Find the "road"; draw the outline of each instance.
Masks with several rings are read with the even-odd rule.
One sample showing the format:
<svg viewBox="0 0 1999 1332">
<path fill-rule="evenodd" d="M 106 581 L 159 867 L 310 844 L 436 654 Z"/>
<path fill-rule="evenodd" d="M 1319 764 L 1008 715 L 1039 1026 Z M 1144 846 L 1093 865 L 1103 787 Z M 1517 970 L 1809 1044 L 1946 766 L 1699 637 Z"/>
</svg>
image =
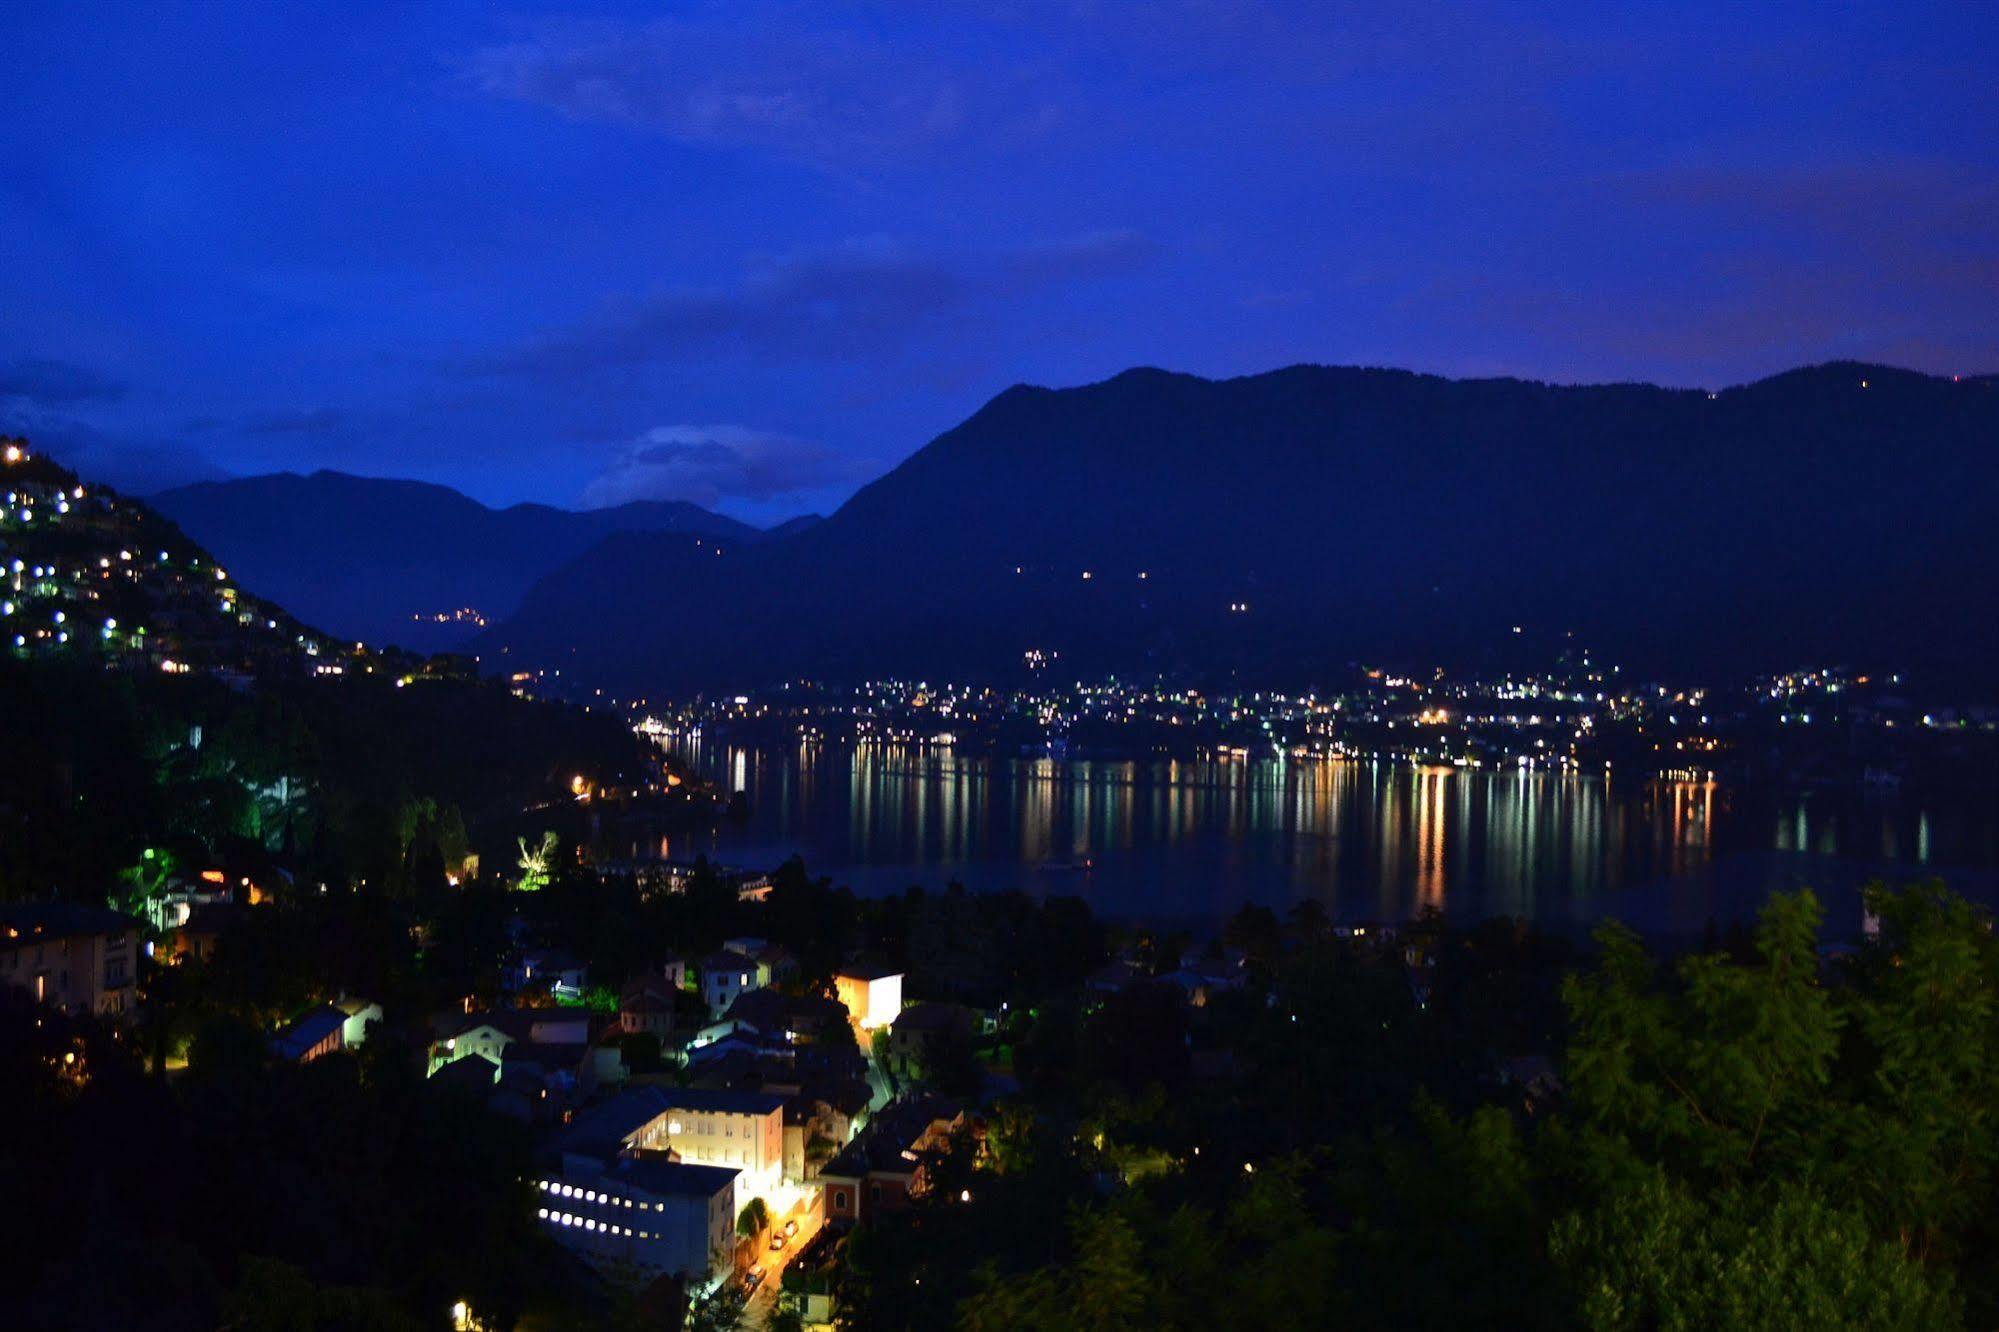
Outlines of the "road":
<svg viewBox="0 0 1999 1332">
<path fill-rule="evenodd" d="M 824 1192 L 813 1193 L 810 1203 L 802 1205 L 778 1220 L 780 1229 L 786 1221 L 797 1219 L 799 1226 L 797 1235 L 787 1238 L 785 1248 L 775 1254 L 766 1250 L 759 1257 L 766 1277 L 746 1306 L 742 1324 L 747 1329 L 765 1329 L 776 1308 L 783 1270 L 817 1233 L 823 1223 Z"/>
</svg>

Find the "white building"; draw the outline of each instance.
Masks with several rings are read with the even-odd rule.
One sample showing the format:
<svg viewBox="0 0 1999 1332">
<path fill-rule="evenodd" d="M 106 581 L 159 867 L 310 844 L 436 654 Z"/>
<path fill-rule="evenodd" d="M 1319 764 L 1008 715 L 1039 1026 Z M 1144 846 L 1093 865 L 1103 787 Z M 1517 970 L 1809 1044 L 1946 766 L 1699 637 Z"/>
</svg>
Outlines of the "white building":
<svg viewBox="0 0 1999 1332">
<path fill-rule="evenodd" d="M 892 1024 L 902 1009 L 902 973 L 884 968 L 855 967 L 843 970 L 835 976 L 836 995 L 847 1008 L 854 1024 L 865 1031 Z"/>
<path fill-rule="evenodd" d="M 719 1017 L 726 1013 L 738 996 L 767 984 L 769 979 L 768 970 L 744 954 L 726 948 L 701 959 L 699 963 L 701 994 L 713 1016 Z"/>
<path fill-rule="evenodd" d="M 648 1126 L 657 1146 L 671 1151 L 683 1162 L 730 1168 L 742 1172 L 737 1182 L 738 1207 L 759 1196 L 775 1205 L 783 1182 L 783 1109 L 786 1097 L 774 1093 L 678 1088 L 649 1088 L 664 1102 L 663 1135 L 658 1134 L 659 1123 Z"/>
<path fill-rule="evenodd" d="M 566 1154 L 563 1172 L 540 1179 L 537 1217 L 551 1236 L 609 1279 L 639 1286 L 667 1273 L 700 1280 L 725 1276 L 734 1242 L 738 1172 L 725 1168 L 664 1161 L 615 1158 L 592 1172 Z"/>
</svg>

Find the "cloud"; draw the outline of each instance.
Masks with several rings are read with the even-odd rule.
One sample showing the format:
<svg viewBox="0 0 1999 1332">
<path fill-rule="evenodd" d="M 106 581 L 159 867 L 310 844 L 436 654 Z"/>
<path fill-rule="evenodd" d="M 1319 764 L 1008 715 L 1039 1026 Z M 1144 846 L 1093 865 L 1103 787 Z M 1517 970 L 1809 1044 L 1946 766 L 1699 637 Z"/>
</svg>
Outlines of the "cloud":
<svg viewBox="0 0 1999 1332">
<path fill-rule="evenodd" d="M 8 408 L 0 402 L 0 435 L 20 435 L 92 484 L 107 485 L 127 494 L 143 495 L 195 481 L 221 479 L 228 474 L 194 450 L 183 445 L 107 431 L 67 415 L 30 407 Z"/>
<path fill-rule="evenodd" d="M 347 421 L 347 413 L 331 408 L 316 407 L 264 413 L 245 418 L 237 427 L 245 434 L 266 436 L 326 433 L 341 428 Z"/>
<path fill-rule="evenodd" d="M 17 358 L 0 362 L 0 400 L 13 400 L 39 406 L 65 406 L 110 400 L 123 395 L 125 386 L 84 367 L 57 360 L 38 358 Z"/>
<path fill-rule="evenodd" d="M 586 488 L 581 499 L 586 507 L 606 507 L 638 500 L 681 499 L 711 508 L 724 499 L 759 501 L 859 481 L 873 469 L 869 463 L 820 443 L 740 425 L 669 425 L 652 428 L 627 444 Z"/>
<path fill-rule="evenodd" d="M 805 34 L 793 23 L 737 15 L 734 23 L 668 19 L 643 24 L 606 21 L 546 23 L 529 28 L 519 39 L 482 48 L 461 61 L 461 77 L 482 94 L 539 105 L 579 121 L 620 125 L 699 145 L 764 147 L 823 164 L 879 158 L 947 137 L 966 123 L 961 72 L 950 72 L 921 48 L 903 53 L 866 35 L 824 28 Z"/>
<path fill-rule="evenodd" d="M 902 344 L 983 303 L 1016 299 L 1030 291 L 1108 278 L 1143 265 L 1152 249 L 1144 237 L 1129 230 L 1106 230 L 1008 249 L 952 255 L 878 237 L 757 262 L 734 287 L 675 290 L 606 310 L 595 319 L 477 364 L 488 372 L 563 375 L 644 364 L 680 354 L 727 352 L 832 361 L 862 358 Z"/>
</svg>

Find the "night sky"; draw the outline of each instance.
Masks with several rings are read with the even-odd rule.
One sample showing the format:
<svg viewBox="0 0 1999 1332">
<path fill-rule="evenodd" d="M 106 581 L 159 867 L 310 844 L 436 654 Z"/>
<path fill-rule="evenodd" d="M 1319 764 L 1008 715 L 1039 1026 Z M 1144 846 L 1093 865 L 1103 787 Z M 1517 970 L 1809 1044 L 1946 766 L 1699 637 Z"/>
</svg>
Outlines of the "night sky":
<svg viewBox="0 0 1999 1332">
<path fill-rule="evenodd" d="M 1725 385 L 1812 360 L 1857 357 L 1952 373 L 1999 369 L 1999 5 L 1980 3 L 1377 4 L 1055 0 L 489 9 L 471 5 L 96 4 L 18 0 L 0 12 L 0 429 L 31 433 L 91 474 L 138 491 L 202 476 L 323 468 L 445 481 L 485 501 L 591 505 L 649 496 L 690 498 L 757 521 L 829 507 L 1011 383 L 1079 384 L 1139 363 L 1226 376 L 1302 361 L 1391 365 L 1456 374 Z"/>
</svg>

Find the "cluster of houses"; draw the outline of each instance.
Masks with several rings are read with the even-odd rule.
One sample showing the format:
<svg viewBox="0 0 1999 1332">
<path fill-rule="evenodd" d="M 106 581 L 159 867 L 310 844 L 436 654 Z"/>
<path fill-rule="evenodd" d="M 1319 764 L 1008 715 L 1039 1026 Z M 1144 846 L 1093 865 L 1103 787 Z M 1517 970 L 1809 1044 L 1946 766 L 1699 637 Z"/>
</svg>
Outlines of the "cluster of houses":
<svg viewBox="0 0 1999 1332">
<path fill-rule="evenodd" d="M 856 963 L 841 970 L 827 993 L 801 990 L 796 960 L 766 939 L 743 937 L 628 980 L 612 1013 L 585 1004 L 591 980 L 583 961 L 556 948 L 517 946 L 503 974 L 511 1006 L 441 1013 L 431 1023 L 426 1072 L 441 1094 L 453 1088 L 533 1127 L 545 1145 L 534 1184 L 537 1219 L 554 1239 L 610 1282 L 638 1285 L 672 1274 L 699 1290 L 756 1268 L 788 1242 L 802 1304 L 827 1315 L 832 1255 L 842 1232 L 926 1194 L 938 1154 L 975 1127 L 960 1104 L 930 1093 L 896 1094 L 897 1076 L 923 1067 L 941 1041 L 965 1046 L 1005 1016 L 953 1003 L 905 1003 L 899 970 Z M 116 1015 L 131 1003 L 145 923 L 111 911 L 31 903 L 0 909 L 0 977 L 67 1011 Z M 1117 958 L 1087 979 L 1086 992 L 1102 999 L 1131 986 L 1171 986 L 1193 1007 L 1244 984 L 1242 958 L 1190 954 L 1162 975 L 1135 956 Z M 303 1013 L 270 1040 L 275 1057 L 301 1063 L 364 1045 L 383 1009 L 362 997 L 342 997 Z M 191 881 L 172 908 L 168 948 L 201 957 L 243 904 L 242 884 Z M 738 1225 L 751 1201 L 761 1201 L 764 1227 Z"/>
<path fill-rule="evenodd" d="M 822 1225 L 850 1225 L 867 1205 L 892 1206 L 922 1190 L 922 1161 L 963 1118 L 955 1108 L 895 1099 L 862 1048 L 891 1041 L 903 1009 L 900 972 L 858 964 L 837 975 L 831 994 L 801 992 L 796 960 L 767 940 L 743 936 L 697 958 L 678 959 L 625 983 L 614 1014 L 581 1005 L 591 979 L 579 959 L 553 949 L 517 949 L 505 977 L 519 998 L 540 1005 L 446 1014 L 433 1023 L 428 1070 L 434 1084 L 455 1084 L 545 1134 L 544 1170 L 536 1181 L 538 1219 L 557 1241 L 612 1282 L 640 1284 L 666 1274 L 689 1279 L 698 1287 L 756 1266 L 766 1255 L 736 1225 L 751 1200 L 761 1200 L 778 1245 L 787 1231 L 804 1245 Z"/>
</svg>

